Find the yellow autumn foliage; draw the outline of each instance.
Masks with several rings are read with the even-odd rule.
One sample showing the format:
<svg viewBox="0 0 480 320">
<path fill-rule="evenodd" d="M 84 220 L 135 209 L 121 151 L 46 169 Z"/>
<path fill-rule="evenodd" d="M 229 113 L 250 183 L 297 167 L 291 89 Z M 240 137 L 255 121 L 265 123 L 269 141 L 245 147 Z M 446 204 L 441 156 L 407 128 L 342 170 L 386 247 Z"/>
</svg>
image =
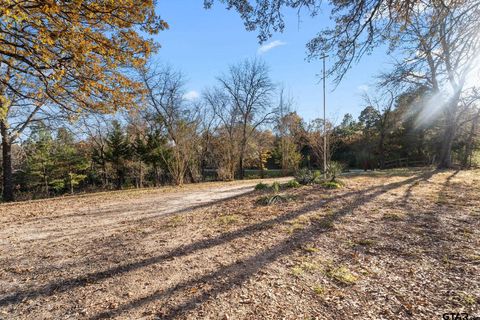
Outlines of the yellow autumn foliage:
<svg viewBox="0 0 480 320">
<path fill-rule="evenodd" d="M 0 0 L 0 62 L 4 67 L 0 72 L 0 97 L 12 76 L 19 82 L 35 83 L 35 91 L 30 85 L 16 88 L 18 94 L 35 100 L 46 99 L 70 109 L 93 109 L 108 112 L 120 108 L 134 106 L 135 94 L 142 90 L 142 86 L 126 74 L 126 68 L 141 68 L 150 54 L 156 50 L 156 45 L 144 35 L 152 35 L 168 27 L 167 23 L 159 18 L 155 13 L 153 0 L 107 0 L 99 1 L 73 0 L 28 0 L 22 1 Z"/>
</svg>

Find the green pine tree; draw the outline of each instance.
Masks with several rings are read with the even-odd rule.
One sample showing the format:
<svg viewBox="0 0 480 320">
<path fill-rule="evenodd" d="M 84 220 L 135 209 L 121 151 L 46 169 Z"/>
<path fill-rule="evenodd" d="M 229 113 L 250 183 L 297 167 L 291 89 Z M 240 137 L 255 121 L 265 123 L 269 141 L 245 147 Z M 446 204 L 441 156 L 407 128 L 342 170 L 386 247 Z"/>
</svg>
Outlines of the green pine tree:
<svg viewBox="0 0 480 320">
<path fill-rule="evenodd" d="M 116 175 L 116 188 L 120 190 L 125 182 L 125 178 L 127 169 L 127 161 L 131 156 L 131 147 L 128 138 L 123 129 L 121 125 L 118 121 L 112 121 L 112 128 L 111 132 L 107 135 L 107 149 L 105 153 L 105 157 L 108 162 L 110 162 L 115 171 Z"/>
<path fill-rule="evenodd" d="M 25 171 L 28 178 L 28 184 L 31 188 L 43 190 L 46 195 L 49 195 L 50 191 L 50 186 L 52 182 L 55 168 L 55 160 L 52 152 L 54 144 L 51 131 L 43 124 L 41 124 L 34 128 L 31 134 L 24 145 L 26 154 L 26 167 Z"/>
<path fill-rule="evenodd" d="M 52 182 L 57 192 L 67 190 L 73 194 L 74 192 L 74 188 L 86 179 L 87 175 L 85 173 L 89 166 L 87 158 L 81 151 L 80 145 L 76 143 L 72 133 L 64 128 L 60 128 L 57 133 L 57 136 L 55 142 L 55 154 L 54 154 L 56 166 L 55 175 L 55 180 Z"/>
</svg>

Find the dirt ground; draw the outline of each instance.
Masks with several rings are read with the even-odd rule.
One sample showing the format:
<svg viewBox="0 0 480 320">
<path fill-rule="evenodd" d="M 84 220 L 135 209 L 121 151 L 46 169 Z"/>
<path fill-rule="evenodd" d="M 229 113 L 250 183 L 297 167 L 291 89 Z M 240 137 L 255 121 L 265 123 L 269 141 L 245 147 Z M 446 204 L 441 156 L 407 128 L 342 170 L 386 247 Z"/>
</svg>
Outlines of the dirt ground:
<svg viewBox="0 0 480 320">
<path fill-rule="evenodd" d="M 252 191 L 255 182 L 216 183 L 190 186 L 180 190 L 170 188 L 117 192 L 4 205 L 0 205 L 0 319 L 332 319 L 441 319 L 444 313 L 463 312 L 480 317 L 480 171 L 436 171 L 421 169 L 391 171 L 352 175 L 343 179 L 345 186 L 340 189 L 326 189 L 320 186 L 308 186 L 280 191 L 289 201 L 266 205 L 260 201 L 273 191 Z"/>
</svg>

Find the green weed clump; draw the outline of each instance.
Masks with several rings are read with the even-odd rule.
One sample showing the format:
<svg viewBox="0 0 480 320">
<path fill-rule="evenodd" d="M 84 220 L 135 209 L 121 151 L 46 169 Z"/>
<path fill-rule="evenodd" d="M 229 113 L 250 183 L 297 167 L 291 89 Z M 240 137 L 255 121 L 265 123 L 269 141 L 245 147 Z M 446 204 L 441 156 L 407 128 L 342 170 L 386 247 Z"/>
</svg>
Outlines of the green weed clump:
<svg viewBox="0 0 480 320">
<path fill-rule="evenodd" d="M 279 183 L 275 181 L 275 182 L 272 183 L 271 188 L 272 189 L 274 193 L 278 193 L 279 192 L 281 187 Z"/>
<path fill-rule="evenodd" d="M 263 205 L 272 205 L 274 204 L 287 202 L 291 199 L 290 198 L 284 195 L 276 194 L 272 194 L 274 195 L 263 196 L 256 202 Z"/>
<path fill-rule="evenodd" d="M 176 227 L 184 224 L 184 218 L 181 216 L 174 216 L 168 221 L 167 225 L 170 227 Z"/>
<path fill-rule="evenodd" d="M 358 279 L 347 267 L 343 266 L 342 267 L 336 268 L 331 269 L 327 271 L 327 276 L 328 276 L 342 283 L 347 285 L 351 285 L 357 282 Z"/>
<path fill-rule="evenodd" d="M 344 168 L 343 164 L 340 163 L 335 161 L 331 161 L 327 168 L 327 175 L 331 180 L 332 181 L 336 181 L 337 177 L 343 172 Z"/>
<path fill-rule="evenodd" d="M 475 296 L 471 294 L 465 293 L 461 293 L 460 295 L 462 302 L 465 306 L 472 306 L 476 304 L 477 300 Z"/>
<path fill-rule="evenodd" d="M 254 189 L 257 190 L 265 190 L 269 188 L 270 187 L 266 184 L 262 182 L 261 182 L 257 184 Z"/>
<path fill-rule="evenodd" d="M 298 181 L 293 179 L 294 180 L 291 180 L 284 184 L 284 187 L 287 188 L 299 188 L 301 185 Z"/>
<path fill-rule="evenodd" d="M 330 189 L 339 189 L 343 187 L 343 184 L 339 181 L 325 181 L 320 184 L 320 185 L 325 188 Z"/>
<path fill-rule="evenodd" d="M 312 289 L 316 295 L 322 296 L 324 295 L 326 290 L 325 289 L 325 288 L 319 285 L 317 285 L 312 288 Z"/>
</svg>

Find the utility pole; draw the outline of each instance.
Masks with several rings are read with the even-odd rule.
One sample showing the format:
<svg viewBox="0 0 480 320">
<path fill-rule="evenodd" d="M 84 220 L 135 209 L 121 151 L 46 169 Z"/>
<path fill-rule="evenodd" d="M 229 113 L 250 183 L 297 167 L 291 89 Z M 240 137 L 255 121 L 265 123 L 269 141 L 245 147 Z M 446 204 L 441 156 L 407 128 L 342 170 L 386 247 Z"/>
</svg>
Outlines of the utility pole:
<svg viewBox="0 0 480 320">
<path fill-rule="evenodd" d="M 324 174 L 324 178 L 326 181 L 327 177 L 327 171 L 326 173 L 327 165 L 327 137 L 326 132 L 327 134 L 326 123 L 326 73 L 325 60 L 328 55 L 325 55 L 321 57 L 323 60 L 323 146 L 323 154 Z"/>
</svg>

